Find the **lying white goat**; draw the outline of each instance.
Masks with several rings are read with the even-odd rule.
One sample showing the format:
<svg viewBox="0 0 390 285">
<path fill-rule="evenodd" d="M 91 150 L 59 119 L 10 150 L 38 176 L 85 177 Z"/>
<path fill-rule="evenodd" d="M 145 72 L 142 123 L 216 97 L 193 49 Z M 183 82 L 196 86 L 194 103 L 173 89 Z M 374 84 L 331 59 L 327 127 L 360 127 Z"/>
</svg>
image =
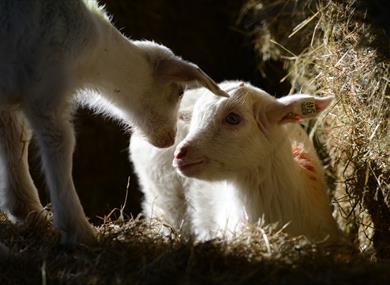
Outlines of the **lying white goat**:
<svg viewBox="0 0 390 285">
<path fill-rule="evenodd" d="M 293 235 L 304 235 L 313 240 L 319 240 L 328 236 L 332 239 L 337 238 L 338 230 L 331 213 L 321 164 L 309 139 L 297 122 L 305 118 L 313 118 L 328 106 L 332 97 L 321 98 L 307 95 L 293 95 L 275 99 L 264 91 L 249 85 L 235 82 L 230 82 L 219 85 L 224 89 L 230 89 L 230 98 L 217 98 L 203 88 L 186 92 L 186 101 L 199 97 L 199 93 L 205 94 L 196 101 L 190 124 L 182 119 L 178 125 L 176 147 L 160 150 L 153 147 L 137 135 L 133 136 L 131 143 L 131 155 L 145 195 L 144 212 L 147 217 L 158 217 L 175 226 L 180 225 L 183 220 L 198 239 L 208 239 L 224 234 L 231 235 L 247 222 L 253 223 L 262 218 L 268 223 L 277 223 L 281 226 L 288 224 L 285 231 Z M 191 101 L 185 106 L 181 105 L 185 115 L 191 108 Z M 174 173 L 175 168 L 181 176 Z M 173 157 L 173 167 L 170 166 Z"/>
<path fill-rule="evenodd" d="M 147 41 L 131 41 L 114 28 L 106 14 L 94 0 L 63 0 L 59 1 L 45 0 L 25 1 L 1 0 L 0 5 L 0 201 L 0 209 L 6 212 L 13 221 L 22 221 L 32 212 L 42 212 L 42 207 L 30 175 L 27 160 L 27 148 L 31 136 L 30 129 L 34 132 L 39 145 L 54 212 L 54 223 L 62 233 L 64 243 L 90 242 L 94 240 L 94 231 L 87 221 L 72 182 L 72 155 L 75 143 L 71 118 L 75 95 L 91 90 L 79 97 L 85 104 L 129 122 L 146 136 L 152 144 L 162 148 L 172 145 L 174 141 L 178 106 L 183 90 L 183 83 L 195 80 L 219 95 L 224 94 L 211 79 L 196 66 L 177 57 L 166 47 Z"/>
</svg>

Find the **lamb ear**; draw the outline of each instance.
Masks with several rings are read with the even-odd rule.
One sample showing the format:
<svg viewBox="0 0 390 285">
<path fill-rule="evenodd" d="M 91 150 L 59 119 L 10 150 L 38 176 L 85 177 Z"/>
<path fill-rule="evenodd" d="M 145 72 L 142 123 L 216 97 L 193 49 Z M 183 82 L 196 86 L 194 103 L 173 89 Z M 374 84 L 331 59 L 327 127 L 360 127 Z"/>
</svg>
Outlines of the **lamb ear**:
<svg viewBox="0 0 390 285">
<path fill-rule="evenodd" d="M 156 75 L 164 80 L 168 80 L 180 82 L 185 82 L 198 81 L 202 85 L 207 88 L 216 95 L 225 97 L 229 97 L 227 93 L 221 89 L 219 87 L 216 82 L 212 79 L 202 70 L 196 65 L 192 63 L 182 60 L 178 58 L 173 58 L 171 59 L 163 59 L 158 62 L 156 66 Z"/>
<path fill-rule="evenodd" d="M 269 121 L 274 123 L 278 123 L 297 122 L 305 119 L 309 119 L 317 117 L 321 112 L 327 108 L 334 98 L 333 96 L 324 97 L 320 97 L 303 94 L 295 94 L 287 96 L 281 98 L 276 101 L 269 110 L 267 116 Z"/>
</svg>

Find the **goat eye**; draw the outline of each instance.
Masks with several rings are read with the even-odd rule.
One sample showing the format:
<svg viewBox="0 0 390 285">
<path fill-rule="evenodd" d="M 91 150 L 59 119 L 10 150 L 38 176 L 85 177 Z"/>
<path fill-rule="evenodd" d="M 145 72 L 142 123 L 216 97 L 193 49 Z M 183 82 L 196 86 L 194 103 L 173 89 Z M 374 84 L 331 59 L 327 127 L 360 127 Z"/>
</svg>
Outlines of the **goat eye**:
<svg viewBox="0 0 390 285">
<path fill-rule="evenodd" d="M 185 90 L 179 90 L 178 95 L 179 98 L 183 97 L 184 91 Z"/>
<path fill-rule="evenodd" d="M 241 122 L 241 118 L 240 115 L 239 115 L 235 113 L 232 112 L 228 114 L 225 118 L 225 122 L 231 125 L 236 125 L 240 123 Z"/>
</svg>

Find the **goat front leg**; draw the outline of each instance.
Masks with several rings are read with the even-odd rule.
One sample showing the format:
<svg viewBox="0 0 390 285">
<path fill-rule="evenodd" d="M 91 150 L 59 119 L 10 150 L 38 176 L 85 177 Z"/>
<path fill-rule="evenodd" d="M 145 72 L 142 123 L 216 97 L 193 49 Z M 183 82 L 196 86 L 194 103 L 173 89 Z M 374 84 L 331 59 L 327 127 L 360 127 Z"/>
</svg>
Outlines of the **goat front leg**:
<svg viewBox="0 0 390 285">
<path fill-rule="evenodd" d="M 41 154 L 43 166 L 50 194 L 54 218 L 54 223 L 57 229 L 61 231 L 63 244 L 71 245 L 80 243 L 91 244 L 95 243 L 95 230 L 89 223 L 86 217 L 75 189 L 72 177 L 72 158 L 75 142 L 72 125 L 70 121 L 70 112 L 65 111 L 67 108 L 49 108 L 39 108 L 35 107 L 27 110 L 27 117 L 32 127 L 37 139 Z"/>
<path fill-rule="evenodd" d="M 39 199 L 38 193 L 29 172 L 28 161 L 28 148 L 31 137 L 31 133 L 23 114 L 19 111 L 0 111 L 0 209 L 6 213 L 9 219 L 13 222 L 22 222 L 31 217 L 43 214 L 44 211 Z"/>
</svg>

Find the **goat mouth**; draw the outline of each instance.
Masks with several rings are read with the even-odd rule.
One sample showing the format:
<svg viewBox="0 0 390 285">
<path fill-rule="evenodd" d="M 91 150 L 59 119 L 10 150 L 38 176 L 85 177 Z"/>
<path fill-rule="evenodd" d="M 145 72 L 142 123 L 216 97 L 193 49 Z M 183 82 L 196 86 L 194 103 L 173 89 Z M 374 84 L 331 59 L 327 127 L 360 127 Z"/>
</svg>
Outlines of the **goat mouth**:
<svg viewBox="0 0 390 285">
<path fill-rule="evenodd" d="M 197 167 L 205 163 L 205 161 L 204 159 L 200 159 L 195 161 L 187 161 L 180 159 L 174 159 L 172 163 L 173 167 L 177 169 L 184 174 L 188 172 L 190 169 L 194 169 L 193 170 Z"/>
</svg>

